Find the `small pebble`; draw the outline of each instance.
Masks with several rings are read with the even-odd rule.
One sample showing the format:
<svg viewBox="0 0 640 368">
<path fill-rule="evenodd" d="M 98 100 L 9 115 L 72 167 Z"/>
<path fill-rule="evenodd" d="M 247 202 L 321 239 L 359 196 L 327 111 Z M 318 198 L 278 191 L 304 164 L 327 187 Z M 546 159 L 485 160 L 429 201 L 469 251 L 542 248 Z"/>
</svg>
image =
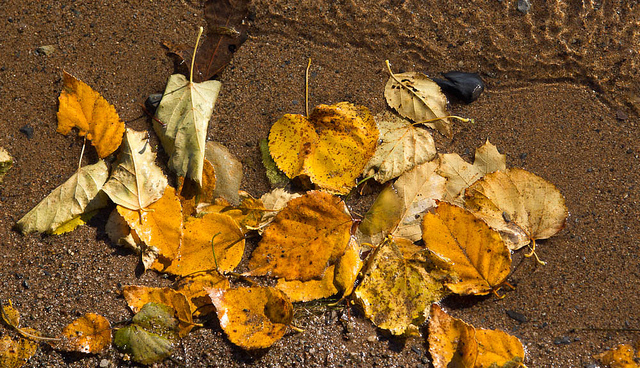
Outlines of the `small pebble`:
<svg viewBox="0 0 640 368">
<path fill-rule="evenodd" d="M 506 310 L 506 314 L 511 318 L 515 320 L 520 323 L 524 323 L 528 321 L 527 317 L 523 314 L 512 310 Z"/>
<path fill-rule="evenodd" d="M 22 285 L 25 289 L 29 289 L 30 287 L 27 281 L 25 280 L 22 281 Z"/>
<path fill-rule="evenodd" d="M 110 361 L 106 359 L 102 359 L 100 362 L 99 366 L 102 368 L 104 368 L 109 367 Z"/>
<path fill-rule="evenodd" d="M 531 4 L 529 0 L 518 0 L 517 5 L 518 12 L 519 11 L 523 13 L 526 14 L 530 11 L 531 7 Z"/>
<path fill-rule="evenodd" d="M 45 56 L 49 56 L 55 52 L 55 47 L 52 45 L 44 45 L 46 46 L 41 46 L 37 48 L 36 49 L 36 54 Z"/>
<path fill-rule="evenodd" d="M 526 153 L 521 153 L 523 154 L 519 154 L 521 155 L 519 156 L 521 160 L 525 160 L 528 154 Z"/>
<path fill-rule="evenodd" d="M 474 73 L 461 72 L 457 71 L 452 71 L 442 75 L 447 79 L 441 79 L 435 78 L 432 80 L 439 85 L 443 92 L 454 96 L 458 99 L 468 104 L 478 99 L 485 87 L 484 83 L 478 74 Z"/>
<path fill-rule="evenodd" d="M 555 339 L 554 342 L 555 345 L 566 345 L 571 343 L 573 341 L 568 336 L 564 336 Z"/>
<path fill-rule="evenodd" d="M 34 134 L 34 128 L 27 124 L 20 128 L 19 131 L 25 135 L 28 139 L 30 139 L 32 138 Z"/>
<path fill-rule="evenodd" d="M 371 335 L 367 337 L 367 341 L 371 343 L 378 341 L 378 339 L 376 335 Z"/>
<path fill-rule="evenodd" d="M 617 110 L 615 114 L 616 119 L 620 121 L 624 121 L 628 119 L 628 115 L 623 111 L 621 110 Z"/>
</svg>

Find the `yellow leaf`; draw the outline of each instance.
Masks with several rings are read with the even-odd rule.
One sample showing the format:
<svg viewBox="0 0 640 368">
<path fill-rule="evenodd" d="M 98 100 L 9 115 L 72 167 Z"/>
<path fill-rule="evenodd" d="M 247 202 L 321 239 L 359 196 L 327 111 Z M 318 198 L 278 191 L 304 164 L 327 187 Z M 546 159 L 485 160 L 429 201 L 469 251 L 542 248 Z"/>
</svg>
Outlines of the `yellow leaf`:
<svg viewBox="0 0 640 368">
<path fill-rule="evenodd" d="M 222 289 L 212 289 L 208 291 L 212 301 L 216 308 L 217 314 L 222 328 L 231 342 L 244 349 L 259 349 L 269 347 L 284 335 L 293 315 L 293 307 L 285 294 L 273 287 L 244 287 L 226 290 Z"/>
<path fill-rule="evenodd" d="M 436 304 L 432 304 L 430 314 L 428 344 L 429 342 L 429 349 L 433 362 L 434 368 L 473 368 L 478 354 L 478 346 L 475 340 L 476 331 L 474 327 L 458 319 L 449 316 Z"/>
<path fill-rule="evenodd" d="M 65 136 L 74 128 L 78 128 L 80 136 L 86 136 L 95 148 L 100 158 L 104 158 L 113 152 L 120 146 L 125 128 L 124 122 L 120 120 L 114 107 L 105 100 L 101 95 L 86 84 L 64 71 L 63 78 L 63 90 L 59 96 L 58 125 L 57 131 Z"/>
<path fill-rule="evenodd" d="M 412 242 L 406 239 L 399 238 L 392 240 L 386 241 L 379 246 L 370 257 L 369 263 L 362 281 L 355 291 L 356 302 L 363 308 L 365 316 L 371 320 L 377 327 L 388 330 L 395 335 L 400 335 L 412 330 L 425 320 L 431 303 L 441 300 L 445 295 L 441 282 L 433 278 L 425 268 L 425 264 L 416 259 L 405 258 L 401 248 L 412 247 Z"/>
<path fill-rule="evenodd" d="M 111 199 L 114 203 L 132 210 L 144 209 L 154 202 L 161 198 L 167 185 L 167 179 L 160 168 L 155 163 L 155 156 L 148 142 L 147 133 L 127 129 L 123 146 L 119 155 L 116 168 L 112 171 L 111 176 L 102 189 Z"/>
<path fill-rule="evenodd" d="M 245 245 L 244 235 L 236 222 L 228 215 L 216 213 L 205 214 L 202 218 L 192 218 L 185 222 L 182 243 L 174 244 L 175 256 L 172 260 L 157 259 L 160 263 L 154 263 L 153 268 L 158 271 L 184 276 L 195 272 L 216 269 L 220 271 L 232 271 L 241 261 Z"/>
<path fill-rule="evenodd" d="M 595 358 L 599 360 L 605 367 L 610 368 L 636 368 L 640 366 L 635 362 L 634 357 L 634 351 L 633 347 L 627 344 L 621 344 L 610 350 L 604 353 L 596 355 Z"/>
<path fill-rule="evenodd" d="M 1 315 L 3 320 L 8 326 L 16 329 L 20 329 L 20 315 L 19 311 L 12 306 L 11 300 L 10 299 L 8 305 L 1 304 Z"/>
<path fill-rule="evenodd" d="M 440 88 L 435 82 L 422 73 L 414 72 L 409 72 L 397 74 L 393 74 L 389 68 L 391 75 L 385 87 L 385 97 L 388 105 L 397 111 L 402 116 L 412 120 L 417 123 L 438 118 L 445 118 L 426 123 L 426 125 L 437 130 L 442 134 L 448 137 L 452 136 L 451 120 L 443 117 L 449 116 L 446 110 L 447 99 Z"/>
<path fill-rule="evenodd" d="M 431 135 L 427 130 L 416 127 L 408 121 L 388 112 L 377 115 L 375 119 L 380 133 L 380 141 L 374 154 L 367 164 L 363 172 L 363 176 L 372 176 L 377 182 L 384 183 L 397 177 L 416 166 L 434 159 L 436 155 L 435 143 Z"/>
<path fill-rule="evenodd" d="M 27 339 L 19 338 L 18 342 L 8 336 L 4 336 L 0 341 L 0 367 L 7 368 L 17 368 L 21 367 L 34 355 L 39 345 L 35 342 Z"/>
<path fill-rule="evenodd" d="M 173 285 L 173 289 L 185 295 L 189 301 L 194 317 L 200 317 L 216 311 L 208 294 L 205 290 L 213 288 L 218 289 L 229 289 L 230 285 L 229 280 L 213 269 L 208 271 L 202 271 L 194 273 L 178 279 Z"/>
<path fill-rule="evenodd" d="M 117 206 L 118 211 L 133 231 L 148 247 L 156 248 L 160 259 L 154 263 L 163 262 L 176 258 L 177 253 L 177 249 L 181 241 L 182 233 L 182 217 L 180 201 L 175 194 L 175 190 L 168 185 L 163 196 L 157 201 L 150 205 L 144 210 L 131 210 L 121 206 Z"/>
<path fill-rule="evenodd" d="M 292 302 L 305 302 L 329 297 L 339 292 L 334 284 L 334 279 L 335 265 L 331 265 L 326 270 L 325 274 L 321 280 L 315 280 L 301 281 L 297 280 L 287 281 L 284 279 L 279 279 L 275 287 L 286 294 Z"/>
<path fill-rule="evenodd" d="M 262 232 L 262 229 L 272 222 L 275 217 L 287 204 L 290 200 L 302 196 L 297 193 L 291 193 L 281 188 L 276 188 L 270 192 L 266 193 L 260 198 L 263 204 L 265 211 L 259 224 L 260 232 Z"/>
<path fill-rule="evenodd" d="M 548 238 L 554 235 L 564 227 L 568 213 L 563 196 L 555 186 L 544 179 L 536 175 L 521 169 L 513 169 L 495 172 L 487 175 L 467 189 L 465 195 L 465 206 L 479 218 L 483 220 L 494 229 L 500 232 L 505 242 L 511 250 L 517 250 L 535 240 Z"/>
<path fill-rule="evenodd" d="M 308 175 L 312 182 L 321 188 L 334 193 L 347 194 L 356 184 L 355 179 L 359 176 L 367 162 L 374 153 L 379 133 L 374 121 L 368 109 L 345 102 L 332 105 L 319 105 L 312 112 L 308 119 L 304 116 L 287 114 L 272 126 L 269 137 L 269 149 L 274 160 L 280 169 L 290 178 L 303 174 Z"/>
<path fill-rule="evenodd" d="M 59 235 L 64 234 L 70 232 L 74 230 L 79 226 L 83 225 L 90 221 L 98 212 L 98 209 L 90 212 L 84 213 L 64 223 L 51 232 L 52 235 Z"/>
<path fill-rule="evenodd" d="M 205 153 L 205 145 L 209 121 L 212 114 L 214 105 L 221 87 L 221 82 L 212 80 L 201 83 L 191 83 L 182 74 L 174 74 L 168 80 L 163 97 L 156 111 L 156 118 L 153 123 L 155 131 L 161 141 L 166 153 L 170 155 L 168 167 L 179 176 L 192 178 L 198 185 L 202 185 L 203 162 Z"/>
<path fill-rule="evenodd" d="M 327 267 L 335 263 L 344 252 L 349 240 L 352 220 L 343 201 L 339 198 L 323 192 L 313 191 L 301 197 L 291 200 L 266 229 L 258 246 L 253 252 L 249 264 L 249 275 L 269 275 L 277 277 L 283 277 L 287 280 L 298 280 L 305 281 L 322 278 Z"/>
<path fill-rule="evenodd" d="M 516 359 L 524 360 L 525 355 L 524 348 L 519 339 L 502 331 L 496 330 L 476 329 L 476 339 L 478 346 L 478 354 L 474 368 L 488 368 L 495 364 L 501 367 L 507 363 Z"/>
<path fill-rule="evenodd" d="M 0 183 L 2 183 L 3 179 L 6 174 L 11 168 L 13 165 L 13 159 L 11 156 L 4 148 L 0 147 Z"/>
<path fill-rule="evenodd" d="M 449 263 L 449 269 L 460 279 L 455 282 L 450 282 L 445 285 L 455 293 L 464 295 L 471 294 L 483 295 L 487 294 L 501 285 L 509 275 L 511 260 L 510 252 L 499 235 L 483 222 L 464 209 L 447 203 L 443 202 L 431 213 L 427 213 L 424 218 L 423 225 L 423 239 L 427 248 L 437 256 Z"/>
<path fill-rule="evenodd" d="M 138 313 L 147 303 L 151 302 L 163 304 L 173 308 L 175 315 L 178 319 L 179 323 L 179 333 L 180 337 L 185 337 L 193 327 L 193 322 L 192 315 L 194 311 L 191 307 L 191 304 L 186 296 L 180 292 L 167 287 L 163 288 L 130 285 L 123 287 L 123 295 L 129 306 L 134 313 Z"/>
<path fill-rule="evenodd" d="M 70 324 L 65 327 L 59 337 L 61 341 L 56 343 L 55 348 L 67 351 L 79 352 L 91 354 L 96 354 L 102 352 L 111 346 L 111 327 L 109 321 L 102 316 L 91 313 L 87 313 Z"/>
<path fill-rule="evenodd" d="M 440 154 L 440 163 L 438 169 L 438 173 L 447 179 L 446 186 L 446 191 L 442 200 L 462 206 L 463 200 L 464 189 L 468 187 L 488 173 L 506 169 L 506 155 L 500 154 L 496 147 L 487 140 L 484 145 L 476 149 L 474 163 L 472 165 L 463 160 L 458 154 Z"/>
<path fill-rule="evenodd" d="M 208 202 L 212 201 L 214 197 L 214 193 L 217 183 L 217 175 L 214 166 L 206 158 L 203 163 L 202 180 L 202 184 L 201 186 L 191 179 L 183 177 L 177 177 L 178 186 L 176 192 L 179 193 L 180 201 L 182 205 L 183 213 L 185 220 L 190 216 L 195 215 L 197 204 L 204 202 Z"/>
<path fill-rule="evenodd" d="M 344 254 L 339 259 L 335 269 L 335 273 L 334 284 L 338 290 L 343 293 L 343 298 L 349 296 L 353 290 L 358 275 L 363 266 L 363 262 L 360 257 L 360 247 L 355 238 L 356 237 L 352 237 L 349 242 Z"/>
<path fill-rule="evenodd" d="M 233 218 L 241 227 L 245 233 L 251 229 L 255 229 L 259 225 L 265 210 L 261 200 L 253 198 L 247 193 L 243 192 L 242 200 L 240 204 L 236 206 L 232 206 L 225 200 L 221 198 L 216 199 L 213 204 L 206 204 L 202 206 L 199 206 L 197 210 L 198 216 L 209 213 L 223 213 Z"/>
</svg>

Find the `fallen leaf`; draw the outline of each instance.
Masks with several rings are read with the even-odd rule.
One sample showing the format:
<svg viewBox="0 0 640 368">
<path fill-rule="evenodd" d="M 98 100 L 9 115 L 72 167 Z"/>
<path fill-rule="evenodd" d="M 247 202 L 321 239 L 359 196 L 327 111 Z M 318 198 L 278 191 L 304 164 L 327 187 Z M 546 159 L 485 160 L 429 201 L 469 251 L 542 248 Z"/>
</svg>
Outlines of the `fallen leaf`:
<svg viewBox="0 0 640 368">
<path fill-rule="evenodd" d="M 175 311 L 175 315 L 179 322 L 179 327 L 178 332 L 180 337 L 186 336 L 194 326 L 192 316 L 193 312 L 191 304 L 186 296 L 180 292 L 167 287 L 161 288 L 143 286 L 129 285 L 123 287 L 122 293 L 130 308 L 134 313 L 138 313 L 147 303 L 152 302 L 169 306 Z"/>
<path fill-rule="evenodd" d="M 335 271 L 334 284 L 338 290 L 342 292 L 344 298 L 350 295 L 354 288 L 356 280 L 363 265 L 360 255 L 360 246 L 354 237 L 351 237 L 344 254 L 341 256 L 336 265 Z"/>
<path fill-rule="evenodd" d="M 51 232 L 52 235 L 59 235 L 64 234 L 70 232 L 74 230 L 78 227 L 84 225 L 90 221 L 100 210 L 95 210 L 93 211 L 84 213 L 80 215 L 75 217 L 68 221 L 64 223 Z"/>
<path fill-rule="evenodd" d="M 190 216 L 195 215 L 197 205 L 200 203 L 207 203 L 212 201 L 214 197 L 214 192 L 217 185 L 217 175 L 214 167 L 212 163 L 206 159 L 203 161 L 202 184 L 201 186 L 191 179 L 182 177 L 177 177 L 177 182 L 178 186 L 177 191 L 182 205 L 183 215 L 185 220 Z"/>
<path fill-rule="evenodd" d="M 174 317 L 174 311 L 171 307 L 161 304 L 151 302 L 146 304 L 133 318 L 131 325 L 117 330 L 114 335 L 114 344 L 121 350 L 131 356 L 133 360 L 141 364 L 149 365 L 163 360 L 171 355 L 175 347 L 174 344 L 178 338 L 179 321 Z"/>
<path fill-rule="evenodd" d="M 488 173 L 506 169 L 506 155 L 500 154 L 496 147 L 487 140 L 484 145 L 476 149 L 474 164 L 472 165 L 463 160 L 458 154 L 440 154 L 440 163 L 438 169 L 438 173 L 447 179 L 446 186 L 446 191 L 442 200 L 462 206 L 464 201 L 463 197 L 464 193 L 464 189 L 468 187 Z"/>
<path fill-rule="evenodd" d="M 216 186 L 211 197 L 205 197 L 210 203 L 213 198 L 221 197 L 227 200 L 233 205 L 238 205 L 240 201 L 238 192 L 241 184 L 243 174 L 242 167 L 242 163 L 225 147 L 222 144 L 212 141 L 206 143 L 205 157 L 214 167 L 216 175 Z"/>
<path fill-rule="evenodd" d="M 475 337 L 478 345 L 478 354 L 474 368 L 489 368 L 494 364 L 500 367 L 504 367 L 508 362 L 518 361 L 523 362 L 525 355 L 524 348 L 519 339 L 502 331 L 498 330 L 476 329 L 476 333 Z M 518 365 L 518 367 L 523 365 Z"/>
<path fill-rule="evenodd" d="M 217 199 L 211 204 L 204 204 L 198 207 L 197 211 L 198 217 L 208 213 L 221 213 L 231 216 L 240 226 L 245 234 L 249 230 L 257 228 L 261 222 L 262 216 L 265 210 L 261 200 L 253 198 L 246 192 L 242 192 L 241 201 L 238 205 L 233 206 L 228 202 L 221 198 Z"/>
<path fill-rule="evenodd" d="M 498 233 L 465 209 L 443 202 L 432 212 L 425 214 L 423 224 L 423 239 L 427 248 L 448 265 L 449 270 L 457 276 L 458 280 L 444 284 L 455 293 L 465 295 L 471 294 L 484 295 L 499 287 L 506 279 L 510 271 L 511 259 L 510 252 Z"/>
<path fill-rule="evenodd" d="M 7 368 L 18 368 L 23 366 L 36 352 L 38 348 L 38 343 L 24 338 L 19 338 L 18 341 L 14 340 L 9 336 L 5 334 L 0 341 L 0 367 Z"/>
<path fill-rule="evenodd" d="M 6 174 L 11 168 L 13 164 L 13 159 L 10 155 L 4 148 L 0 147 L 0 183 L 2 183 L 3 179 Z"/>
<path fill-rule="evenodd" d="M 370 257 L 363 279 L 360 284 L 355 290 L 356 301 L 362 308 L 366 317 L 370 319 L 377 327 L 388 330 L 395 335 L 401 335 L 416 329 L 427 317 L 428 309 L 431 303 L 441 300 L 446 294 L 441 282 L 433 278 L 427 270 L 424 263 L 414 258 L 406 258 L 400 247 L 413 246 L 412 242 L 406 239 L 397 238 L 383 242 Z"/>
<path fill-rule="evenodd" d="M 253 252 L 249 264 L 249 275 L 270 275 L 276 277 L 282 277 L 289 281 L 294 280 L 305 281 L 322 278 L 327 268 L 336 262 L 344 252 L 349 240 L 352 220 L 343 201 L 339 198 L 323 192 L 312 191 L 301 197 L 290 200 L 285 208 L 277 214 L 273 221 L 265 230 L 261 241 Z"/>
<path fill-rule="evenodd" d="M 111 344 L 111 327 L 109 322 L 105 317 L 91 313 L 87 313 L 70 324 L 65 327 L 59 337 L 61 341 L 54 344 L 54 348 L 66 351 L 79 352 L 90 354 L 97 354 L 106 350 Z"/>
<path fill-rule="evenodd" d="M 449 115 L 446 110 L 447 99 L 437 84 L 424 74 L 416 72 L 409 72 L 397 74 L 393 74 L 389 67 L 389 71 L 391 75 L 385 87 L 385 97 L 388 105 L 397 111 L 402 116 L 412 120 L 417 123 L 421 123 L 432 119 L 443 118 L 435 121 L 424 123 L 428 126 L 437 130 L 442 134 L 448 137 L 452 137 L 451 121 L 446 117 Z"/>
<path fill-rule="evenodd" d="M 238 224 L 229 215 L 216 213 L 205 214 L 202 218 L 192 218 L 184 223 L 182 243 L 174 245 L 175 257 L 169 260 L 159 257 L 157 262 L 151 267 L 155 270 L 183 276 L 196 272 L 215 269 L 221 272 L 226 271 L 232 271 L 240 262 L 244 252 L 245 242 L 244 235 Z"/>
<path fill-rule="evenodd" d="M 65 223 L 84 213 L 90 212 L 106 206 L 108 202 L 106 196 L 100 191 L 109 176 L 107 165 L 101 160 L 95 164 L 82 167 L 64 183 L 55 189 L 43 200 L 17 222 L 16 227 L 24 234 L 35 232 L 52 232 Z"/>
<path fill-rule="evenodd" d="M 167 186 L 167 180 L 162 171 L 155 163 L 155 153 L 153 153 L 149 144 L 146 132 L 139 132 L 126 128 L 124 144 L 118 157 L 117 165 L 103 188 L 114 203 L 132 210 L 138 210 L 146 208 L 157 200 L 161 198 Z"/>
<path fill-rule="evenodd" d="M 558 189 L 552 184 L 540 177 L 524 170 L 513 168 L 488 174 L 468 188 L 465 193 L 464 204 L 471 212 L 501 234 L 509 249 L 514 250 L 519 249 L 533 241 L 548 238 L 554 235 L 564 227 L 568 212 L 564 198 Z"/>
<path fill-rule="evenodd" d="M 211 289 L 230 289 L 230 281 L 215 270 L 207 270 L 194 273 L 178 279 L 172 287 L 177 291 L 185 295 L 189 301 L 194 316 L 199 317 L 207 315 L 216 311 L 206 290 Z"/>
<path fill-rule="evenodd" d="M 20 314 L 17 309 L 13 307 L 11 300 L 10 299 L 8 305 L 2 304 L 0 312 L 1 312 L 2 320 L 10 327 L 16 329 L 20 329 Z"/>
<path fill-rule="evenodd" d="M 216 309 L 220 325 L 231 342 L 244 349 L 259 349 L 269 347 L 283 336 L 292 320 L 293 308 L 290 301 L 284 293 L 274 288 L 257 286 L 253 287 L 244 287 L 233 289 L 213 289 L 207 290 Z"/>
<path fill-rule="evenodd" d="M 276 164 L 290 179 L 303 174 L 309 176 L 312 182 L 321 188 L 333 193 L 346 194 L 355 186 L 356 180 L 375 151 L 379 133 L 375 123 L 368 109 L 344 101 L 334 105 L 320 105 L 315 108 L 308 118 L 301 115 L 286 114 L 271 127 L 269 138 L 269 149 Z"/>
<path fill-rule="evenodd" d="M 334 284 L 335 265 L 331 265 L 327 269 L 322 279 L 318 280 L 299 281 L 299 280 L 286 281 L 285 279 L 279 279 L 275 287 L 286 294 L 292 302 L 306 302 L 329 297 L 338 293 L 338 290 Z"/>
<path fill-rule="evenodd" d="M 377 182 L 384 183 L 397 177 L 416 166 L 434 159 L 436 155 L 435 143 L 431 135 L 427 130 L 416 127 L 408 121 L 388 112 L 385 112 L 374 117 L 380 133 L 380 140 L 373 156 L 364 168 L 363 175 L 367 177 L 372 176 Z"/>
<path fill-rule="evenodd" d="M 120 146 L 125 128 L 124 122 L 120 120 L 114 107 L 105 100 L 101 95 L 86 84 L 64 71 L 63 78 L 63 90 L 59 96 L 58 125 L 57 131 L 65 136 L 74 128 L 78 128 L 80 136 L 86 136 L 95 148 L 100 158 L 104 158 L 113 152 Z"/>
<path fill-rule="evenodd" d="M 269 150 L 269 143 L 268 139 L 261 139 L 259 143 L 262 158 L 262 162 L 264 166 L 266 171 L 266 175 L 270 183 L 272 188 L 281 188 L 285 186 L 289 181 L 289 179 L 285 173 L 278 169 L 278 167 L 273 159 Z"/>
<path fill-rule="evenodd" d="M 594 356 L 594 358 L 598 359 L 605 367 L 612 368 L 635 368 L 639 367 L 639 366 L 634 359 L 634 350 L 632 346 L 627 344 L 621 344 L 608 351 Z"/>
<path fill-rule="evenodd" d="M 273 221 L 275 217 L 282 209 L 286 207 L 287 203 L 292 199 L 300 197 L 301 195 L 297 193 L 293 193 L 281 188 L 276 188 L 270 192 L 266 193 L 260 198 L 265 209 L 259 227 L 261 230 Z"/>
<path fill-rule="evenodd" d="M 478 346 L 475 340 L 476 332 L 474 327 L 458 319 L 452 317 L 447 314 L 436 304 L 432 304 L 430 312 L 428 344 L 429 344 L 429 351 L 433 361 L 434 368 L 463 367 L 473 368 L 478 354 Z"/>
<path fill-rule="evenodd" d="M 205 145 L 209 121 L 221 86 L 220 81 L 208 81 L 201 83 L 193 83 L 189 81 L 182 74 L 174 74 L 168 80 L 163 97 L 156 111 L 156 115 L 153 123 L 154 129 L 160 140 L 169 158 L 168 167 L 179 176 L 192 178 L 198 185 L 202 185 L 202 179 L 203 163 L 205 155 Z"/>
</svg>

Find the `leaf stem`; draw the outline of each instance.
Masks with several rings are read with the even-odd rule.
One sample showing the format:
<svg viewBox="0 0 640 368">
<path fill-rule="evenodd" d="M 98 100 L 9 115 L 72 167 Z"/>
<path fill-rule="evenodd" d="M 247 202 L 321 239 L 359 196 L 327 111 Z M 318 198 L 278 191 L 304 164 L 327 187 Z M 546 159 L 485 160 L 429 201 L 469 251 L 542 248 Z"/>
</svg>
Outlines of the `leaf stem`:
<svg viewBox="0 0 640 368">
<path fill-rule="evenodd" d="M 86 135 L 85 135 L 82 148 L 80 157 L 79 160 L 78 169 L 79 171 L 82 165 L 82 160 L 84 152 L 86 145 Z"/>
<path fill-rule="evenodd" d="M 533 240 L 532 238 L 531 243 L 533 245 L 528 245 L 531 250 L 531 252 L 523 256 L 528 257 L 535 256 L 536 261 L 543 266 L 547 264 L 547 262 L 540 260 L 540 259 L 535 251 L 536 246 L 534 238 Z"/>
<path fill-rule="evenodd" d="M 309 116 L 309 71 L 311 64 L 311 58 L 309 58 L 307 67 L 305 73 L 305 97 L 306 113 L 307 119 Z"/>
<path fill-rule="evenodd" d="M 193 73 L 195 62 L 196 55 L 200 39 L 202 35 L 203 31 L 203 27 L 199 27 L 198 35 L 193 53 L 191 62 L 190 75 L 190 84 L 193 83 Z"/>
<path fill-rule="evenodd" d="M 211 242 L 212 251 L 215 265 L 216 269 L 217 272 L 220 273 L 219 269 L 216 255 L 214 245 L 214 239 L 219 235 L 221 235 L 221 232 L 218 232 L 212 237 Z"/>
<path fill-rule="evenodd" d="M 412 123 L 412 125 L 425 124 L 436 121 L 450 118 L 459 120 L 465 123 L 469 123 L 474 124 L 475 120 L 471 118 L 464 118 L 457 116 L 453 115 L 449 115 L 449 116 L 438 117 L 414 123 Z"/>
</svg>

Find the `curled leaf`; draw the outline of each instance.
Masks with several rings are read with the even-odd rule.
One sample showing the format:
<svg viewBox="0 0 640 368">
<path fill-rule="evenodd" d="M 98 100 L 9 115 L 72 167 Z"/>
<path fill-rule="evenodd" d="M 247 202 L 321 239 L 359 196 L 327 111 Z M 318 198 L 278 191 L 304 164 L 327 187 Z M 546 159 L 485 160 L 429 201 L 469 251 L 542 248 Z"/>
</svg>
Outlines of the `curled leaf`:
<svg viewBox="0 0 640 368">
<path fill-rule="evenodd" d="M 173 289 L 185 295 L 189 301 L 194 316 L 199 317 L 216 311 L 206 290 L 211 289 L 229 289 L 230 285 L 229 280 L 213 269 L 208 271 L 200 271 L 178 279 L 173 285 Z"/>
<path fill-rule="evenodd" d="M 266 175 L 270 183 L 272 188 L 280 188 L 285 186 L 289 182 L 289 178 L 280 170 L 273 159 L 269 150 L 269 146 L 268 139 L 261 139 L 259 143 L 260 151 L 261 151 L 262 161 L 266 171 Z"/>
<path fill-rule="evenodd" d="M 67 351 L 80 352 L 90 354 L 96 354 L 105 351 L 111 344 L 111 327 L 109 321 L 102 316 L 92 313 L 87 313 L 70 324 L 66 326 L 59 337 L 61 341 L 55 344 L 55 348 Z"/>
<path fill-rule="evenodd" d="M 286 281 L 285 279 L 279 279 L 275 287 L 286 294 L 292 302 L 306 302 L 329 297 L 338 293 L 338 291 L 334 283 L 335 265 L 331 265 L 327 269 L 322 279 L 318 280 L 299 281 L 299 280 Z"/>
<path fill-rule="evenodd" d="M 4 368 L 18 368 L 23 366 L 36 352 L 38 348 L 38 343 L 28 339 L 20 338 L 17 341 L 6 335 L 0 339 L 0 366 Z"/>
</svg>

